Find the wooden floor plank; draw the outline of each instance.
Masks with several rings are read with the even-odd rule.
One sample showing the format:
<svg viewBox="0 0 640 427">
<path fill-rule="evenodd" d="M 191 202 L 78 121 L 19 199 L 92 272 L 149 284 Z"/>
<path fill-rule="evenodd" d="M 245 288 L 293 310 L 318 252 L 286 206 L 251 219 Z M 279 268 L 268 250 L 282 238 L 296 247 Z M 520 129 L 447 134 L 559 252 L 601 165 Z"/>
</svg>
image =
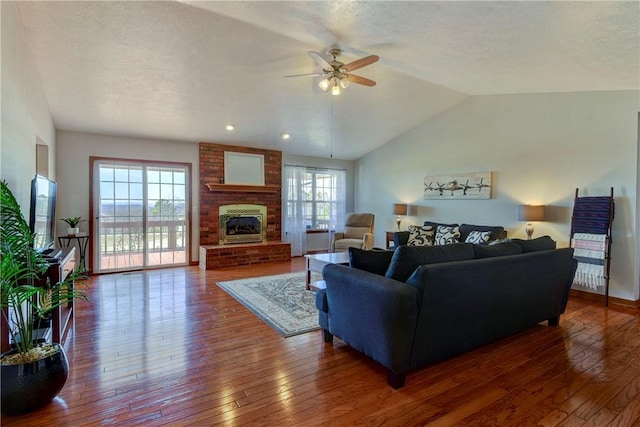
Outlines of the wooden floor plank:
<svg viewBox="0 0 640 427">
<path fill-rule="evenodd" d="M 71 367 L 69 380 L 54 403 L 32 413 L 17 417 L 2 416 L 2 426 L 101 425 L 325 425 L 395 425 L 606 426 L 640 426 L 640 317 L 637 310 L 614 307 L 605 308 L 593 301 L 572 297 L 558 327 L 539 326 L 475 350 L 410 373 L 405 387 L 396 391 L 387 385 L 385 368 L 336 339 L 332 345 L 323 343 L 319 330 L 285 339 L 215 284 L 220 281 L 304 271 L 304 258 L 295 258 L 289 263 L 277 263 L 211 271 L 190 267 L 93 276 L 86 283 L 91 302 L 78 302 L 74 323 L 65 346 Z"/>
</svg>

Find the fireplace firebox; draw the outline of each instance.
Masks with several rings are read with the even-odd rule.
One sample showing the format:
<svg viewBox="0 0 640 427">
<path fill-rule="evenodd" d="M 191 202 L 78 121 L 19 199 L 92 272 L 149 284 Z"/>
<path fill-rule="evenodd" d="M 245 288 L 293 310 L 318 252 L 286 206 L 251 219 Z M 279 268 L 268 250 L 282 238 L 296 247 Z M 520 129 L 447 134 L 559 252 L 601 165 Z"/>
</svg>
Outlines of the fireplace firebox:
<svg viewBox="0 0 640 427">
<path fill-rule="evenodd" d="M 219 207 L 219 244 L 222 245 L 242 243 L 250 243 L 266 241 L 266 222 L 267 210 L 266 206 L 258 205 L 237 204 L 233 205 L 224 205 Z"/>
</svg>

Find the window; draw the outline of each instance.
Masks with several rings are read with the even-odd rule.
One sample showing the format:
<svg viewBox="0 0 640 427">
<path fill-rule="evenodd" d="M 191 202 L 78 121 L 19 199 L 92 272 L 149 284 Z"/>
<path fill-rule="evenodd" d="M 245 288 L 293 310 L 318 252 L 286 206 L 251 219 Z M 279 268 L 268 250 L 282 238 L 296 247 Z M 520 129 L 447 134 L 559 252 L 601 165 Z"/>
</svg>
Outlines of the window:
<svg viewBox="0 0 640 427">
<path fill-rule="evenodd" d="M 306 229 L 326 230 L 335 229 L 337 222 L 341 222 L 346 214 L 345 207 L 346 190 L 345 189 L 346 171 L 340 170 L 321 169 L 302 167 L 286 166 L 287 192 L 285 220 L 291 221 L 298 213 Z"/>
</svg>

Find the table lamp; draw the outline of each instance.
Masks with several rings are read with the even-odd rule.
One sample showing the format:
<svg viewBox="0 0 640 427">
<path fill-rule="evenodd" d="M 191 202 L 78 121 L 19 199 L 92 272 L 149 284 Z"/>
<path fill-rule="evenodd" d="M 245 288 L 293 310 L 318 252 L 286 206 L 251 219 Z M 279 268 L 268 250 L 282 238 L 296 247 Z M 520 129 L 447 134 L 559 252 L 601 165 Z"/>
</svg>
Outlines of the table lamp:
<svg viewBox="0 0 640 427">
<path fill-rule="evenodd" d="M 528 239 L 531 239 L 534 231 L 534 227 L 532 222 L 537 221 L 544 221 L 545 205 L 519 205 L 519 220 L 523 221 L 527 221 L 528 223 L 525 229 Z"/>
<path fill-rule="evenodd" d="M 401 215 L 407 215 L 408 208 L 408 204 L 403 204 L 399 203 L 401 204 L 394 204 L 393 207 L 393 211 L 394 215 L 398 215 L 396 220 L 398 229 L 399 232 L 400 230 L 401 219 Z"/>
</svg>

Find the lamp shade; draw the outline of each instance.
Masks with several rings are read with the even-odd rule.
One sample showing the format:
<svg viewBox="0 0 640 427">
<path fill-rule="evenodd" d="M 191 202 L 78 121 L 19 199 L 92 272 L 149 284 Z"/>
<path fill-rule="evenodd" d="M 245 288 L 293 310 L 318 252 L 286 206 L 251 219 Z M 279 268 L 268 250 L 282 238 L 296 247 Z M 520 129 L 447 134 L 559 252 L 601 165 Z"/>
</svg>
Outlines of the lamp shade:
<svg viewBox="0 0 640 427">
<path fill-rule="evenodd" d="M 545 205 L 519 205 L 519 220 L 524 221 L 544 221 Z"/>
<path fill-rule="evenodd" d="M 329 90 L 331 84 L 331 80 L 327 78 L 319 82 L 319 86 L 322 90 L 326 92 L 328 90 Z"/>
<path fill-rule="evenodd" d="M 407 215 L 407 212 L 408 208 L 407 204 L 394 204 L 393 207 L 393 211 L 394 215 Z"/>
</svg>

